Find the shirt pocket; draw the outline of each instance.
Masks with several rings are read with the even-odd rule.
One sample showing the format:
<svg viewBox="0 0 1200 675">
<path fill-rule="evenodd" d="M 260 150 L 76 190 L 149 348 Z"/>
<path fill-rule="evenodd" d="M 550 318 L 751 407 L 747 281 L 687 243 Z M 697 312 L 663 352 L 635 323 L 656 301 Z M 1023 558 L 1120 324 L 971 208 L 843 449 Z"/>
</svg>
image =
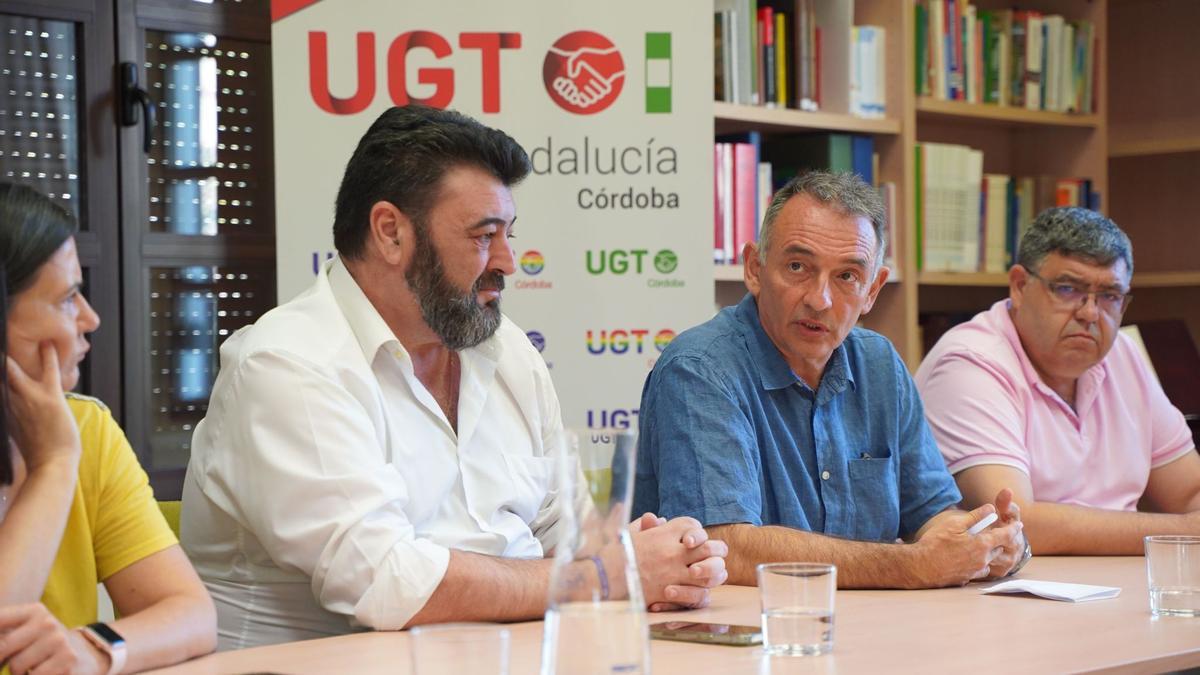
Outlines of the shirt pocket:
<svg viewBox="0 0 1200 675">
<path fill-rule="evenodd" d="M 892 541 L 898 536 L 900 514 L 896 458 L 889 448 L 860 453 L 860 458 L 848 460 L 848 470 L 854 517 L 854 539 L 867 541 Z"/>
<path fill-rule="evenodd" d="M 542 505 L 549 495 L 555 463 L 553 458 L 511 454 L 505 453 L 503 457 L 509 485 L 499 491 L 502 496 L 501 508 L 511 511 L 527 523 L 531 523 L 537 515 Z"/>
</svg>

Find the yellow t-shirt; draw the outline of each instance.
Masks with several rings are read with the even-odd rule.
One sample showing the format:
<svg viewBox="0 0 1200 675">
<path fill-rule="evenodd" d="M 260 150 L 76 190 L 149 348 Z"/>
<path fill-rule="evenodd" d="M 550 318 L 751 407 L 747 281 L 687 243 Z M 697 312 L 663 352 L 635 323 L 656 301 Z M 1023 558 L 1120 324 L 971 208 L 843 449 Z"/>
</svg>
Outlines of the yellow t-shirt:
<svg viewBox="0 0 1200 675">
<path fill-rule="evenodd" d="M 103 403 L 90 397 L 68 394 L 68 402 L 79 428 L 82 447 L 78 481 L 60 547 L 51 569 L 41 602 L 69 629 L 97 621 L 97 584 L 137 561 L 178 543 L 156 504 L 145 472 L 140 465 L 124 434 Z"/>
</svg>

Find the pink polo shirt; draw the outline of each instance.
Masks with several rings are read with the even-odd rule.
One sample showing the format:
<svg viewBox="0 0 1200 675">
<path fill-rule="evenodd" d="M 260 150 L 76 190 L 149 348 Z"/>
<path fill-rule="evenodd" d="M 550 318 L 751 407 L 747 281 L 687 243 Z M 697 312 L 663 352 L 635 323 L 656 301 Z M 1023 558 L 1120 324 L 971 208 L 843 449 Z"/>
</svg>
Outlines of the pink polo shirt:
<svg viewBox="0 0 1200 675">
<path fill-rule="evenodd" d="M 915 378 L 925 406 L 926 416 L 951 474 L 979 464 L 999 464 L 1017 468 L 1031 477 L 1034 500 L 1133 511 L 1145 489 L 1151 469 L 1162 466 L 1193 450 L 1193 439 L 1181 413 L 1171 404 L 1130 338 L 1120 334 L 1107 356 L 1078 379 L 1075 410 L 1041 380 L 1024 351 L 1008 311 L 1008 300 L 1003 300 L 946 333 L 924 359 Z"/>
</svg>

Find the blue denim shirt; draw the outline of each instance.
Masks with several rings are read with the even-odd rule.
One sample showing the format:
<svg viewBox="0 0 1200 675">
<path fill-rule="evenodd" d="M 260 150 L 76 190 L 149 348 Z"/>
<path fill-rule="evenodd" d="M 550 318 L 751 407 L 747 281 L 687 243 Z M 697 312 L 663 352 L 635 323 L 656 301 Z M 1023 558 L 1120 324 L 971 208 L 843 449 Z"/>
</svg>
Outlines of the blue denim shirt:
<svg viewBox="0 0 1200 675">
<path fill-rule="evenodd" d="M 710 321 L 680 334 L 667 348 L 646 381 L 640 409 L 640 442 L 633 513 L 652 511 L 664 517 L 693 516 L 706 526 L 729 523 L 784 526 L 859 540 L 884 541 L 912 537 L 929 518 L 962 500 L 925 422 L 921 401 L 906 367 L 886 337 L 856 327 L 831 356 L 816 392 L 795 375 L 761 326 L 755 299 L 748 294 L 737 306 L 724 309 Z"/>
</svg>

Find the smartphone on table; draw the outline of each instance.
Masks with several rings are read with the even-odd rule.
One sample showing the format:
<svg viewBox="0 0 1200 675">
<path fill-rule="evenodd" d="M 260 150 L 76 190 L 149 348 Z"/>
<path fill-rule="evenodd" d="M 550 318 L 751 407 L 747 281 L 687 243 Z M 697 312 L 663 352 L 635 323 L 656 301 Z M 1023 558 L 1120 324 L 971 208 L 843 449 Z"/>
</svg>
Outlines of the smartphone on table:
<svg viewBox="0 0 1200 675">
<path fill-rule="evenodd" d="M 650 637 L 656 639 L 735 646 L 750 646 L 762 644 L 762 634 L 759 626 L 681 621 L 666 621 L 650 625 Z"/>
</svg>

